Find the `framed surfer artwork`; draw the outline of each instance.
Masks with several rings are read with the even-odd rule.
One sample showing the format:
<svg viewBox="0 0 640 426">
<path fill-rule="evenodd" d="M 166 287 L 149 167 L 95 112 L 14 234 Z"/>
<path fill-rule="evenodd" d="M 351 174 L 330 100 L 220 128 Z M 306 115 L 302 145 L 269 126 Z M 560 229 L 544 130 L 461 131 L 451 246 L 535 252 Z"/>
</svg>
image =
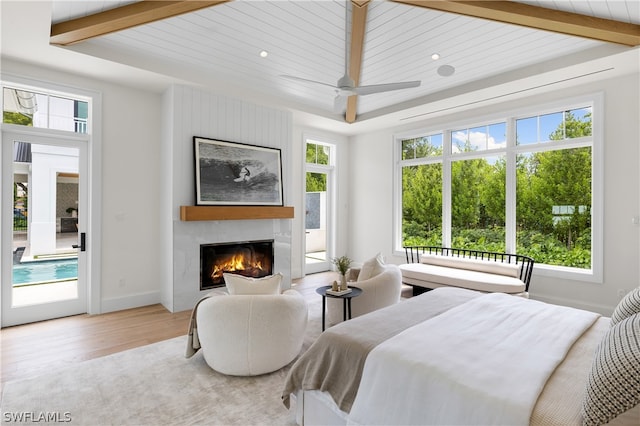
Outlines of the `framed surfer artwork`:
<svg viewBox="0 0 640 426">
<path fill-rule="evenodd" d="M 196 194 L 196 205 L 254 205 L 283 206 L 283 193 L 281 153 L 280 149 L 198 137 L 194 137 Z"/>
</svg>

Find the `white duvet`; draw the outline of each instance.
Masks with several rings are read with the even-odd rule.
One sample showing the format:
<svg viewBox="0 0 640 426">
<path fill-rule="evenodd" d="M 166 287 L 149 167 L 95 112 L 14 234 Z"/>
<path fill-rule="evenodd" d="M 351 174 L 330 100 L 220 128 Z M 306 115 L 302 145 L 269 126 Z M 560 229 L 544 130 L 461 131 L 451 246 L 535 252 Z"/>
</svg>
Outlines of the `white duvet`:
<svg viewBox="0 0 640 426">
<path fill-rule="evenodd" d="M 492 293 L 467 302 L 440 315 L 408 329 L 374 348 L 367 358 L 361 383 L 349 417 L 349 425 L 423 425 L 427 424 L 448 425 L 527 425 L 536 402 L 547 380 L 573 344 L 595 321 L 600 315 L 590 312 L 553 305 L 499 293 Z"/>
</svg>

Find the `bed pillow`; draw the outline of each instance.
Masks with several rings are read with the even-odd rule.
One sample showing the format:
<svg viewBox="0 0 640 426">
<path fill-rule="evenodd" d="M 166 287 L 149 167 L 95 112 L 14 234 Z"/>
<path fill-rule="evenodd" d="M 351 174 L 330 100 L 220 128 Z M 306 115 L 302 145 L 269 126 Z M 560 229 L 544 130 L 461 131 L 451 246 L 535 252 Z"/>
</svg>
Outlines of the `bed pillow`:
<svg viewBox="0 0 640 426">
<path fill-rule="evenodd" d="M 357 281 L 362 281 L 367 280 L 373 277 L 378 275 L 384 271 L 384 260 L 382 254 L 378 253 L 376 256 L 364 262 L 357 279 Z"/>
<path fill-rule="evenodd" d="M 640 287 L 637 287 L 627 294 L 622 299 L 616 307 L 613 312 L 611 319 L 611 327 L 628 317 L 635 314 L 640 313 Z"/>
<path fill-rule="evenodd" d="M 608 330 L 596 350 L 583 399 L 582 410 L 583 424 L 589 426 L 607 423 L 640 403 L 640 314 L 635 314 L 621 321 Z"/>
<path fill-rule="evenodd" d="M 282 277 L 282 273 L 277 273 L 273 275 L 260 278 L 253 278 L 231 273 L 223 273 L 224 280 L 227 288 L 230 295 L 263 295 L 280 294 L 280 288 Z"/>
</svg>

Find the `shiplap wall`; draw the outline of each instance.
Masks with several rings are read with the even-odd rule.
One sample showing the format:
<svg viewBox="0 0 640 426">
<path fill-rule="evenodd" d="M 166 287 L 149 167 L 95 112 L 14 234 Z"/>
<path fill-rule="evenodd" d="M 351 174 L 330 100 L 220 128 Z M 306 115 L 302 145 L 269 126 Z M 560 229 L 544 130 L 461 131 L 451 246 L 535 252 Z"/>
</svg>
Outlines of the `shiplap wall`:
<svg viewBox="0 0 640 426">
<path fill-rule="evenodd" d="M 284 287 L 289 287 L 291 278 L 291 220 L 261 220 L 181 222 L 179 218 L 179 206 L 195 204 L 195 174 L 193 137 L 197 136 L 269 147 L 281 149 L 282 163 L 283 195 L 285 206 L 291 198 L 291 183 L 292 114 L 288 112 L 206 92 L 198 88 L 175 85 L 164 94 L 163 160 L 166 170 L 163 174 L 163 201 L 163 232 L 168 232 L 163 237 L 164 245 L 163 279 L 169 280 L 162 285 L 162 303 L 171 311 L 189 310 L 201 295 L 199 288 L 199 244 L 273 238 L 275 257 L 274 272 L 281 272 L 284 276 Z"/>
</svg>

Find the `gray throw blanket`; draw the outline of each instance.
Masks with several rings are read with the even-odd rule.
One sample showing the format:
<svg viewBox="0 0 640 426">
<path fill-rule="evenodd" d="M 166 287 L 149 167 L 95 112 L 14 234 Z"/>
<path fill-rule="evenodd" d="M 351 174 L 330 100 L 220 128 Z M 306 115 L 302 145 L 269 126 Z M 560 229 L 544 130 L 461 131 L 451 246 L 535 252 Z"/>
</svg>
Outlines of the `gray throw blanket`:
<svg viewBox="0 0 640 426">
<path fill-rule="evenodd" d="M 201 347 L 198 336 L 197 325 L 197 311 L 200 303 L 212 296 L 227 296 L 229 292 L 225 289 L 215 289 L 205 295 L 198 300 L 193 309 L 191 314 L 189 326 L 188 331 L 188 340 L 185 355 L 186 359 L 192 357 Z"/>
<path fill-rule="evenodd" d="M 290 395 L 300 390 L 318 390 L 328 392 L 338 407 L 345 412 L 349 412 L 354 401 L 360 382 L 365 361 L 369 353 L 374 347 L 404 330 L 483 294 L 475 291 L 450 287 L 452 288 L 439 288 L 416 297 L 334 326 L 323 332 L 313 345 L 295 362 L 288 374 L 282 395 L 283 402 L 288 409 Z"/>
<path fill-rule="evenodd" d="M 187 347 L 185 353 L 185 357 L 188 358 L 192 357 L 201 347 L 198 336 L 197 329 L 197 311 L 199 304 L 205 300 L 213 295 L 213 293 L 209 293 L 198 300 L 191 313 L 189 326 L 188 331 L 188 338 Z"/>
</svg>

